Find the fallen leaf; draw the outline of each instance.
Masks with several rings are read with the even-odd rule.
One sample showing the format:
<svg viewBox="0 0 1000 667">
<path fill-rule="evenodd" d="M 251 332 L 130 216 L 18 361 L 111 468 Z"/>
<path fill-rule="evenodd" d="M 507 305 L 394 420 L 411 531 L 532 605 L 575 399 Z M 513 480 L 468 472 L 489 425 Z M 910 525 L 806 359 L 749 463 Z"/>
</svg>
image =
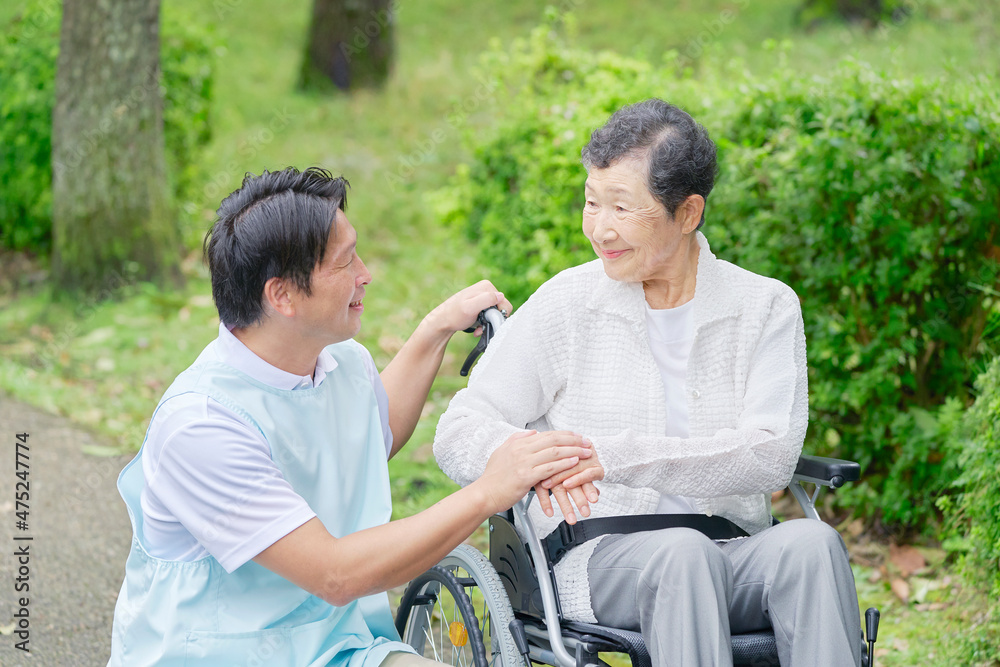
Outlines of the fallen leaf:
<svg viewBox="0 0 1000 667">
<path fill-rule="evenodd" d="M 104 445 L 95 445 L 90 444 L 81 446 L 81 450 L 88 455 L 98 457 L 108 457 L 119 456 L 123 454 L 121 448 Z"/>
<path fill-rule="evenodd" d="M 894 544 L 890 544 L 890 561 L 899 571 L 901 576 L 905 578 L 911 575 L 926 566 L 926 560 L 919 550 L 909 545 L 898 546 Z"/>
<path fill-rule="evenodd" d="M 904 603 L 908 602 L 910 594 L 910 586 L 905 580 L 897 578 L 892 580 L 890 585 L 893 593 Z"/>
<path fill-rule="evenodd" d="M 913 576 L 910 580 L 913 601 L 920 604 L 928 603 L 941 602 L 945 601 L 949 595 L 946 586 L 941 581 L 924 577 Z"/>
</svg>

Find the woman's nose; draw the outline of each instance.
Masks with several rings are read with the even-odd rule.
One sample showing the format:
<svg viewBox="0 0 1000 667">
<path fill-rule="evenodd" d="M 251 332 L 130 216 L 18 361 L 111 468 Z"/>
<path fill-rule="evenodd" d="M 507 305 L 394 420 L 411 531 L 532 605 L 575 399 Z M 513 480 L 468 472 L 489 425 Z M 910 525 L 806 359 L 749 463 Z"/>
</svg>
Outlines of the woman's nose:
<svg viewBox="0 0 1000 667">
<path fill-rule="evenodd" d="M 618 236 L 617 233 L 607 219 L 607 216 L 602 214 L 596 220 L 593 234 L 595 240 L 601 243 L 607 243 L 616 240 Z"/>
</svg>

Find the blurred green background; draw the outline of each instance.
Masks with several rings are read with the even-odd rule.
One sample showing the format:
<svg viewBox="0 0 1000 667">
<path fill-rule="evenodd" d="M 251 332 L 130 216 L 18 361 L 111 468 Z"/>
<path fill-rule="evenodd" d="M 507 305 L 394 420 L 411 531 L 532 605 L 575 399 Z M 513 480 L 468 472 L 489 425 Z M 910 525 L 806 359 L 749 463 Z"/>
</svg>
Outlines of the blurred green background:
<svg viewBox="0 0 1000 667">
<path fill-rule="evenodd" d="M 805 105 L 850 119 L 851 90 L 859 108 L 891 88 L 919 108 L 922 95 L 934 100 L 926 118 L 948 118 L 952 107 L 982 122 L 939 138 L 949 147 L 980 131 L 983 175 L 974 185 L 993 195 L 974 205 L 984 221 L 965 230 L 969 253 L 996 243 L 997 181 L 996 91 L 1000 69 L 1000 2 L 930 0 L 882 5 L 883 14 L 848 21 L 824 1 L 745 0 L 689 2 L 567 0 L 547 8 L 535 2 L 465 3 L 442 0 L 394 5 L 396 55 L 390 79 L 382 89 L 327 95 L 295 90 L 312 4 L 282 0 L 164 0 L 161 14 L 167 152 L 178 227 L 186 245 L 183 287 L 127 281 L 108 300 L 58 292 L 49 283 L 45 160 L 58 22 L 58 2 L 6 3 L 0 9 L 0 26 L 8 26 L 0 52 L 1 213 L 14 210 L 0 249 L 0 392 L 62 414 L 107 436 L 108 447 L 91 448 L 95 457 L 137 448 L 158 395 L 216 334 L 218 323 L 199 246 L 220 200 L 238 186 L 244 172 L 320 165 L 351 180 L 348 214 L 360 235 L 359 250 L 374 275 L 360 339 L 383 367 L 428 310 L 458 289 L 482 277 L 534 284 L 581 257 L 566 245 L 525 249 L 523 261 L 495 261 L 507 244 L 532 235 L 520 227 L 503 238 L 504 216 L 516 210 L 518 224 L 564 229 L 568 240 L 575 233 L 574 192 L 583 188 L 574 160 L 589 131 L 618 102 L 671 93 L 708 125 L 736 170 L 724 172 L 718 197 L 725 210 L 747 212 L 753 205 L 815 213 L 813 207 L 732 185 L 788 147 L 807 132 L 796 125 Z M 906 459 L 906 469 L 894 470 L 891 461 L 868 461 L 878 482 L 847 495 L 850 502 L 825 508 L 852 545 L 863 606 L 879 604 L 886 624 L 880 634 L 883 664 L 1000 664 L 997 609 L 986 604 L 988 590 L 996 600 L 1000 551 L 995 420 L 986 401 L 997 393 L 996 379 L 973 383 L 995 355 L 989 328 L 953 364 L 948 391 L 920 405 L 875 391 L 842 398 L 860 414 L 905 415 L 914 446 L 847 420 L 825 412 L 809 437 L 812 450 Z M 463 381 L 456 372 L 474 340 L 461 334 L 454 339 L 417 431 L 407 448 L 390 463 L 397 517 L 423 509 L 455 487 L 438 470 L 430 448 L 437 419 Z M 747 227 L 711 219 L 705 231 L 719 255 L 776 276 L 782 263 L 802 262 L 803 240 L 783 232 L 769 254 L 740 236 Z M 890 554 L 889 543 L 911 543 L 923 553 L 925 568 L 902 577 Z M 948 260 L 961 285 L 976 282 L 992 261 Z M 972 291 L 985 324 L 996 319 L 996 284 Z M 833 303 L 827 295 L 784 276 L 804 298 Z M 792 142 L 750 136 L 757 127 L 791 132 Z M 539 196 L 557 201 L 552 211 L 522 206 Z M 497 165 L 535 179 L 500 179 Z M 570 103 L 581 110 L 565 128 L 561 123 Z M 874 365 L 860 368 L 884 377 L 896 371 Z M 912 590 L 904 597 L 892 585 L 903 578 Z M 768 108 L 775 118 L 738 115 Z M 833 376 L 814 372 L 814 388 Z M 965 414 L 977 396 L 984 397 L 971 417 Z M 813 395 L 814 405 L 841 398 Z M 481 202 L 495 214 L 484 224 Z M 569 131 L 564 141 L 544 133 Z M 963 571 L 987 576 L 959 578 Z"/>
</svg>

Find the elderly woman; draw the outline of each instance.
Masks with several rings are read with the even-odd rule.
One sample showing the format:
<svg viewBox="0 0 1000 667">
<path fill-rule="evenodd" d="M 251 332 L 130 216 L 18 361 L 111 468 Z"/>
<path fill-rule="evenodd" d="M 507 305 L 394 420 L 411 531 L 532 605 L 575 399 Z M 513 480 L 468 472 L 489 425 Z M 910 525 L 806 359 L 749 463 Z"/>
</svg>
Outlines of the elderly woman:
<svg viewBox="0 0 1000 667">
<path fill-rule="evenodd" d="M 555 566 L 563 616 L 641 631 L 655 665 L 731 665 L 730 634 L 773 627 L 782 665 L 859 665 L 862 652 L 858 604 L 846 549 L 837 532 L 820 521 L 797 520 L 771 526 L 770 496 L 791 480 L 807 427 L 806 351 L 799 301 L 790 287 L 716 258 L 700 229 L 716 172 L 716 149 L 703 127 L 678 108 L 654 98 L 619 110 L 593 136 L 581 154 L 588 173 L 581 226 L 599 259 L 564 271 L 544 284 L 502 328 L 474 372 L 468 387 L 456 396 L 438 426 L 434 447 L 441 469 L 463 486 L 479 478 L 490 453 L 514 433 L 527 429 L 575 431 L 591 439 L 603 470 L 593 457 L 568 473 L 546 481 L 568 522 L 575 521 L 567 493 L 584 516 L 665 513 L 719 515 L 738 525 L 750 536 L 718 542 L 689 527 L 599 537 L 573 549 Z M 545 491 L 532 515 L 543 536 L 559 523 Z"/>
</svg>

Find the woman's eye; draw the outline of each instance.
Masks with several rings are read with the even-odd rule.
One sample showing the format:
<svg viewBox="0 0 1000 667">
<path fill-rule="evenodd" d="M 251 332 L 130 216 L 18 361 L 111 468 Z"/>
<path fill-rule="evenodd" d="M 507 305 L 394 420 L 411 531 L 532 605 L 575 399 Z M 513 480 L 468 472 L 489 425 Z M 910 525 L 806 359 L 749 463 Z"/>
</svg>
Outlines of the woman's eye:
<svg viewBox="0 0 1000 667">
<path fill-rule="evenodd" d="M 621 206 L 616 206 L 615 208 L 616 212 L 620 213 L 625 212 L 626 209 Z"/>
</svg>

